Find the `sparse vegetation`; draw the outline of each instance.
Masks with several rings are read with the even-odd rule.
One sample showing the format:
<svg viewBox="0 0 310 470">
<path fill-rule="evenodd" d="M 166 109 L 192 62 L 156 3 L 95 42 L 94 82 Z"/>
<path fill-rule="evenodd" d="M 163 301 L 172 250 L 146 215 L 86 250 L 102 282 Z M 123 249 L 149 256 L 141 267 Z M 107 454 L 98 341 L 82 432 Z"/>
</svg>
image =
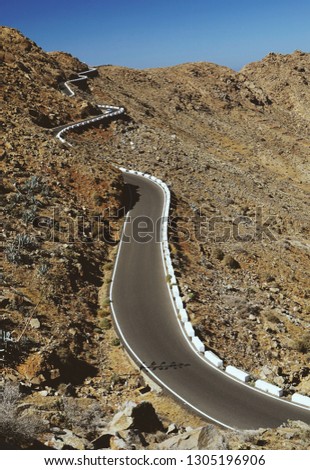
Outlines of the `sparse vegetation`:
<svg viewBox="0 0 310 470">
<path fill-rule="evenodd" d="M 21 252 L 20 254 L 20 250 L 14 243 L 10 243 L 5 249 L 4 251 L 7 261 L 13 264 L 17 264 L 21 263 L 22 259 Z"/>
<path fill-rule="evenodd" d="M 14 264 L 18 264 L 22 263 L 25 258 L 25 253 L 33 251 L 37 247 L 37 243 L 35 239 L 26 233 L 17 234 L 14 240 L 8 244 L 4 251 L 6 258 L 10 263 Z"/>
<path fill-rule="evenodd" d="M 112 341 L 112 345 L 116 347 L 120 346 L 121 342 L 120 344 L 120 339 L 118 338 L 114 338 Z"/>
<path fill-rule="evenodd" d="M 26 233 L 22 233 L 17 235 L 15 240 L 14 243 L 19 249 L 23 248 L 30 249 L 35 249 L 37 245 L 36 240 Z"/>
<path fill-rule="evenodd" d="M 104 330 L 109 330 L 112 326 L 111 322 L 108 318 L 104 317 L 106 318 L 102 318 L 99 323 L 99 327 Z"/>
<path fill-rule="evenodd" d="M 305 332 L 295 343 L 295 349 L 300 352 L 304 354 L 306 354 L 310 352 L 310 334 L 309 332 Z"/>
<path fill-rule="evenodd" d="M 173 264 L 184 298 L 192 289 L 198 295 L 190 301 L 189 313 L 199 335 L 215 352 L 249 372 L 268 362 L 271 382 L 281 367 L 286 389 L 304 393 L 308 381 L 309 343 L 306 334 L 309 259 L 306 248 L 308 204 L 305 189 L 307 181 L 307 142 L 309 97 L 306 73 L 309 68 L 309 54 L 272 55 L 238 73 L 211 63 L 187 64 L 165 69 L 138 71 L 113 67 L 99 68 L 97 76 L 83 91 L 75 86 L 76 96 L 70 100 L 59 93 L 60 83 L 87 67 L 72 56 L 61 53 L 47 54 L 17 31 L 1 27 L 2 60 L 5 92 L 3 126 L 6 137 L 0 157 L 4 167 L 3 202 L 5 246 L 3 263 L 6 271 L 1 294 L 2 319 L 17 336 L 26 325 L 26 331 L 2 374 L 23 382 L 30 396 L 10 407 L 9 434 L 0 437 L 15 442 L 15 430 L 35 439 L 39 426 L 31 432 L 31 420 L 37 418 L 34 410 L 52 425 L 48 439 L 51 446 L 60 446 L 64 427 L 90 439 L 95 435 L 95 404 L 100 403 L 98 430 L 103 422 L 102 411 L 111 416 L 123 402 L 137 398 L 137 388 L 146 389 L 137 369 L 131 365 L 113 332 L 109 307 L 109 285 L 117 247 L 97 236 L 98 230 L 109 229 L 104 225 L 84 223 L 76 240 L 74 229 L 80 216 L 90 213 L 100 216 L 110 209 L 112 214 L 129 202 L 120 172 L 111 163 L 155 174 L 169 185 L 172 197 L 169 230 Z M 74 149 L 60 144 L 42 126 L 54 127 L 87 115 L 93 103 L 107 99 L 126 106 L 127 114 L 124 119 L 72 134 Z M 261 433 L 244 443 L 246 436 L 235 433 L 230 448 L 271 448 L 278 445 L 300 448 L 308 444 L 309 435 L 299 425 Z M 198 427 L 204 423 L 161 393 L 159 397 L 153 390 L 146 392 L 162 416 L 170 417 L 181 426 Z M 276 213 L 277 242 L 246 242 L 242 235 L 255 232 L 257 207 L 262 207 L 262 223 Z M 151 448 L 168 435 L 138 437 L 131 429 L 121 433 L 127 444 Z M 193 233 L 194 220 L 200 220 L 200 209 L 203 225 L 200 240 Z M 117 228 L 113 220 L 110 225 L 111 239 L 119 234 L 122 223 L 121 217 Z M 33 445 L 26 435 L 13 445 Z M 241 215 L 241 239 L 233 238 Z M 223 258 L 229 253 L 236 257 L 238 264 Z M 35 316 L 30 317 L 40 297 L 42 301 Z M 63 395 L 68 396 L 68 405 L 61 406 Z M 162 103 L 169 103 L 163 120 Z"/>
<path fill-rule="evenodd" d="M 25 223 L 27 225 L 34 220 L 37 215 L 37 207 L 35 206 L 33 206 L 29 209 L 24 211 L 22 215 L 22 219 Z"/>
<path fill-rule="evenodd" d="M 50 268 L 50 265 L 47 263 L 42 263 L 38 268 L 38 274 L 41 276 L 45 276 L 48 272 Z"/>
<path fill-rule="evenodd" d="M 62 398 L 63 415 L 64 425 L 70 429 L 79 430 L 83 432 L 87 438 L 87 439 L 91 440 L 96 437 L 96 432 L 98 432 L 98 428 L 102 427 L 106 424 L 104 420 L 105 415 L 99 403 L 95 402 L 86 407 L 81 406 L 77 405 L 74 399 L 66 398 Z"/>
<path fill-rule="evenodd" d="M 113 268 L 113 263 L 109 262 L 107 262 L 104 267 L 105 271 L 111 271 Z"/>
<path fill-rule="evenodd" d="M 43 432 L 45 427 L 43 423 L 38 416 L 27 411 L 21 411 L 18 407 L 22 397 L 19 391 L 18 385 L 8 383 L 5 383 L 3 393 L 0 397 L 0 448 L 28 448 L 35 445 L 39 434 Z"/>
<path fill-rule="evenodd" d="M 281 323 L 281 321 L 279 317 L 274 313 L 272 311 L 268 311 L 265 315 L 266 320 L 267 320 L 272 323 L 279 324 L 277 323 Z"/>
<path fill-rule="evenodd" d="M 108 317 L 110 316 L 110 312 L 109 309 L 102 309 L 102 308 L 98 310 L 98 317 L 101 318 Z"/>
</svg>

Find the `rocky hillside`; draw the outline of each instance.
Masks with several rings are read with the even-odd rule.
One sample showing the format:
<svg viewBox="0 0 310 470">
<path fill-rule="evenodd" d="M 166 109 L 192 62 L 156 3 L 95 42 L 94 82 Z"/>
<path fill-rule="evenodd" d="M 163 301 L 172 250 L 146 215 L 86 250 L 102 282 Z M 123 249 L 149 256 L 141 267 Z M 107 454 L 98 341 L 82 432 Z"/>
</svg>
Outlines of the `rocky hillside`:
<svg viewBox="0 0 310 470">
<path fill-rule="evenodd" d="M 79 387 L 83 387 L 85 378 L 101 375 L 97 380 L 101 383 L 105 374 L 108 384 L 115 374 L 105 366 L 107 350 L 113 346 L 116 339 L 105 316 L 106 286 L 111 272 L 115 248 L 106 235 L 103 222 L 98 219 L 108 208 L 113 215 L 123 204 L 123 183 L 119 172 L 103 160 L 100 149 L 90 155 L 83 146 L 72 151 L 59 143 L 47 128 L 88 115 L 89 102 L 81 97 L 71 100 L 63 94 L 60 88 L 63 81 L 74 75 L 74 71 L 88 68 L 77 60 L 63 54 L 47 54 L 16 30 L 1 28 L 1 42 L 3 49 L 1 55 L 4 80 L 1 123 L 4 133 L 3 149 L 1 153 L 1 165 L 3 172 L 1 180 L 2 229 L 1 234 L 2 262 L 0 309 L 0 322 L 1 338 L 8 333 L 15 339 L 14 343 L 7 342 L 5 353 L 1 355 L 2 379 L 21 383 L 25 393 L 32 394 L 49 388 L 51 395 L 57 393 L 66 394 L 68 388 L 75 396 Z"/>
<path fill-rule="evenodd" d="M 65 80 L 75 77 L 77 72 L 87 70 L 88 66 L 68 54 L 60 53 L 46 53 L 32 41 L 26 38 L 15 30 L 3 27 L 1 31 L 1 60 L 3 64 L 4 101 L 9 104 L 3 108 L 5 112 L 11 111 L 43 128 L 51 128 L 83 117 L 90 113 L 98 115 L 99 111 L 90 103 L 78 96 L 74 101 L 63 95 L 61 91 L 61 85 Z"/>
<path fill-rule="evenodd" d="M 309 55 L 297 52 L 289 56 L 271 55 L 262 61 L 245 67 L 240 73 L 208 63 L 186 64 L 170 68 L 139 71 L 120 67 L 100 67 L 97 76 L 74 87 L 76 94 L 72 99 L 63 94 L 63 83 L 88 67 L 67 53 L 47 53 L 16 30 L 4 27 L 1 31 L 1 58 L 4 80 L 1 124 L 5 136 L 0 158 L 3 175 L 1 185 L 3 273 L 1 277 L 0 318 L 1 335 L 9 333 L 16 341 L 6 343 L 5 353 L 0 357 L 5 388 L 0 405 L 10 410 L 4 422 L 0 412 L 0 439 L 2 447 L 103 448 L 229 448 L 304 448 L 309 429 L 301 423 L 287 423 L 277 430 L 260 430 L 254 433 L 226 433 L 188 413 L 151 383 L 129 361 L 112 327 L 109 309 L 108 290 L 116 249 L 117 236 L 122 223 L 121 210 L 126 200 L 122 177 L 111 163 L 148 171 L 170 183 L 173 196 L 170 242 L 176 272 L 188 311 L 201 339 L 226 361 L 283 386 L 288 394 L 295 390 L 309 395 L 309 324 L 307 318 L 309 257 L 307 197 L 309 146 L 308 82 L 310 64 Z M 125 105 L 127 114 L 123 119 L 67 135 L 73 147 L 60 144 L 54 137 L 52 128 L 99 112 L 98 103 Z M 153 428 L 147 428 L 140 414 L 148 416 Z M 109 214 L 120 218 L 109 227 Z"/>
<path fill-rule="evenodd" d="M 286 55 L 271 53 L 260 62 L 252 63 L 244 67 L 241 72 L 257 85 L 264 89 L 274 104 L 279 106 L 279 110 L 283 117 L 287 119 L 292 115 L 297 123 L 301 125 L 306 121 L 309 125 L 310 117 L 310 113 L 309 108 L 310 104 L 309 83 L 309 54 L 300 51 L 296 51 L 290 55 Z"/>
<path fill-rule="evenodd" d="M 100 76 L 92 81 L 92 94 L 100 99 L 111 99 L 124 105 L 132 122 L 117 125 L 114 139 L 105 143 L 107 151 L 115 161 L 126 166 L 145 170 L 170 183 L 173 199 L 170 239 L 174 263 L 185 302 L 201 339 L 228 363 L 249 371 L 256 377 L 269 380 L 284 388 L 287 394 L 296 391 L 310 395 L 309 362 L 309 239 L 308 193 L 309 187 L 309 85 L 310 55 L 298 52 L 288 56 L 271 54 L 260 63 L 251 64 L 238 73 L 223 67 L 208 63 L 186 64 L 170 68 L 139 71 L 116 67 L 100 67 Z M 102 133 L 95 131 L 71 138 L 77 140 L 100 141 Z"/>
</svg>

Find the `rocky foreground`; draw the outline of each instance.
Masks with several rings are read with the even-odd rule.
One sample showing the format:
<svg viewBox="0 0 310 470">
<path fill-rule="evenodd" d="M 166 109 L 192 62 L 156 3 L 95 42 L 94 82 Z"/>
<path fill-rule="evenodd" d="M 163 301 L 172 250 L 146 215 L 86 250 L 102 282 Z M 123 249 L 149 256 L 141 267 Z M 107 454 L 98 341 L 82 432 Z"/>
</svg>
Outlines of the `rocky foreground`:
<svg viewBox="0 0 310 470">
<path fill-rule="evenodd" d="M 3 447 L 100 448 L 171 448 L 222 449 L 307 448 L 310 429 L 302 423 L 286 423 L 277 430 L 262 430 L 239 433 L 221 430 L 190 414 L 146 380 L 127 358 L 113 329 L 109 308 L 108 290 L 126 199 L 122 178 L 114 163 L 152 173 L 170 184 L 173 197 L 170 243 L 175 269 L 186 306 L 200 338 L 226 362 L 283 387 L 287 395 L 297 392 L 310 395 L 309 362 L 310 345 L 309 326 L 309 228 L 307 192 L 309 188 L 309 87 L 310 55 L 298 51 L 290 55 L 270 54 L 260 62 L 248 65 L 240 73 L 209 63 L 187 64 L 169 68 L 139 71 L 110 66 L 99 67 L 97 76 L 74 88 L 76 94 L 72 99 L 63 94 L 63 83 L 89 67 L 68 54 L 45 52 L 16 30 L 3 27 L 0 32 L 3 49 L 0 53 L 4 75 L 2 125 L 5 135 L 0 158 L 3 175 L 1 185 L 3 270 L 0 303 L 0 327 L 2 338 L 13 337 L 15 343 L 2 339 L 2 407 L 10 410 L 5 421 L 0 412 L 0 437 Z M 67 135 L 72 147 L 60 144 L 54 137 L 53 129 L 60 125 L 101 113 L 96 104 L 125 105 L 126 115 L 120 120 Z"/>
</svg>

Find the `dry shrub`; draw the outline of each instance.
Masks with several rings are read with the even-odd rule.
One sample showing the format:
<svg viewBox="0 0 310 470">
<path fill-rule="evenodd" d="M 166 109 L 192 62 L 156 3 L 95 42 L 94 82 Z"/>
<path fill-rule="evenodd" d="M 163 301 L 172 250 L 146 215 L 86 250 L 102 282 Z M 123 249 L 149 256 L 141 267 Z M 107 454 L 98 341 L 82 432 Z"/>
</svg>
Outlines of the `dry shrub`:
<svg viewBox="0 0 310 470">
<path fill-rule="evenodd" d="M 41 420 L 35 415 L 29 413 L 29 410 L 23 412 L 18 407 L 22 398 L 18 386 L 10 383 L 5 383 L 3 393 L 0 397 L 0 448 L 6 449 L 15 448 L 15 449 L 32 447 L 36 442 L 38 435 L 44 431 L 44 426 Z"/>
<path fill-rule="evenodd" d="M 93 439 L 96 435 L 96 431 L 101 427 L 106 424 L 103 419 L 104 415 L 103 411 L 99 403 L 95 402 L 91 404 L 85 408 L 80 405 L 73 399 L 63 398 L 63 405 L 64 425 L 74 430 L 78 429 L 80 432 L 82 431 L 88 439 Z"/>
<path fill-rule="evenodd" d="M 305 354 L 310 352 L 310 333 L 308 332 L 304 334 L 297 340 L 296 339 L 295 348 L 296 350 L 302 353 L 306 353 Z"/>
</svg>

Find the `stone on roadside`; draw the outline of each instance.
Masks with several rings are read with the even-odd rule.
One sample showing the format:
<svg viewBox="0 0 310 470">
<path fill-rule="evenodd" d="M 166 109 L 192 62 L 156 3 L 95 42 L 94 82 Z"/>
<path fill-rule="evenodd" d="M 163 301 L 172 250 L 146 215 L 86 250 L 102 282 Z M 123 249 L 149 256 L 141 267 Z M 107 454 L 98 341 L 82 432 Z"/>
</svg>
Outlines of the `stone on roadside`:
<svg viewBox="0 0 310 470">
<path fill-rule="evenodd" d="M 40 322 L 37 318 L 32 318 L 30 321 L 30 325 L 31 327 L 36 329 L 40 328 L 41 325 Z"/>
<path fill-rule="evenodd" d="M 179 434 L 176 436 L 170 438 L 159 444 L 157 448 L 161 450 L 205 450 L 209 449 L 216 450 L 223 450 L 227 449 L 227 443 L 225 438 L 221 432 L 213 425 L 209 425 L 207 426 L 189 431 L 183 434 Z"/>
<path fill-rule="evenodd" d="M 139 429 L 140 431 L 152 433 L 163 429 L 162 423 L 158 417 L 152 404 L 148 402 L 144 401 L 138 404 L 130 401 L 125 404 L 122 410 L 115 414 L 113 418 L 108 427 L 109 432 L 114 433 L 122 430 L 131 429 Z"/>
</svg>

